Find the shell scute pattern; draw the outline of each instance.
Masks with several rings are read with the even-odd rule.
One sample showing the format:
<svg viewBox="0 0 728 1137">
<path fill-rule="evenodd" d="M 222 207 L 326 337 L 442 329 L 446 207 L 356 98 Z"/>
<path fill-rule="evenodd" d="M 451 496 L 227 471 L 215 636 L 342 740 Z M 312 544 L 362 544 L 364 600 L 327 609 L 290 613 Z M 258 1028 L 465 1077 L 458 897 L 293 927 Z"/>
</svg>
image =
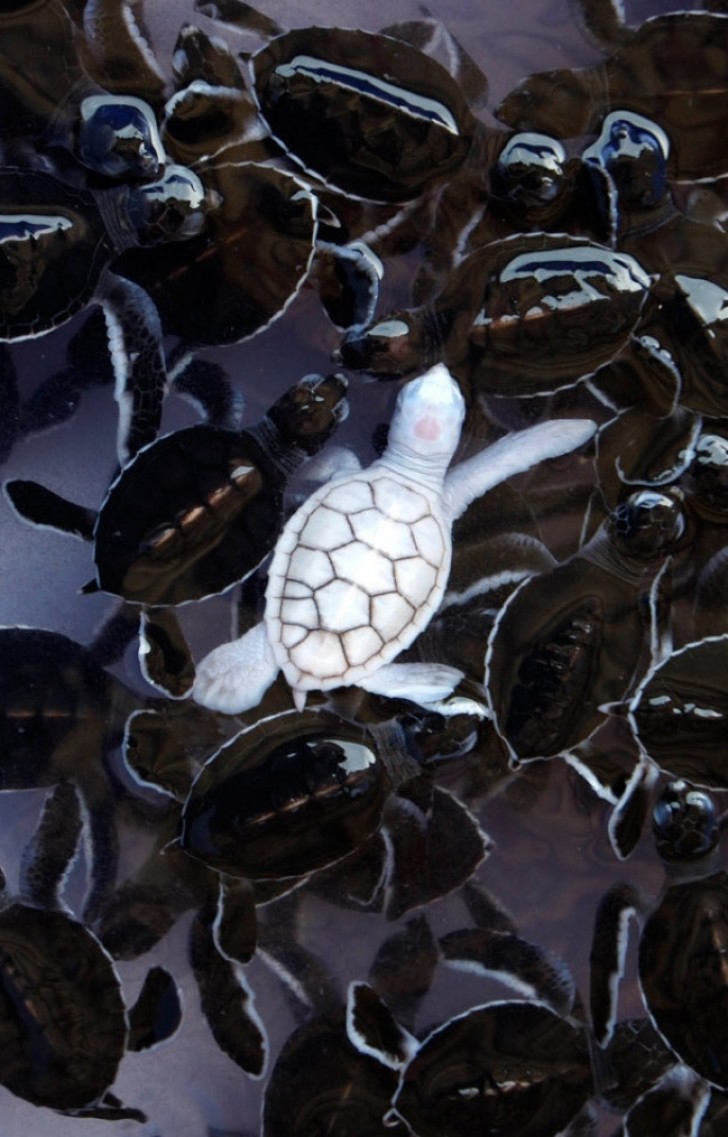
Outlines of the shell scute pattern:
<svg viewBox="0 0 728 1137">
<path fill-rule="evenodd" d="M 271 641 L 281 647 L 280 665 L 290 680 L 301 686 L 331 685 L 345 674 L 353 681 L 352 668 L 362 677 L 388 661 L 412 641 L 419 629 L 418 612 L 429 610 L 433 595 L 446 581 L 449 563 L 449 545 L 446 524 L 424 492 L 381 471 L 323 488 L 301 518 L 293 550 L 287 541 L 277 552 L 271 572 L 272 586 L 268 594 Z"/>
</svg>

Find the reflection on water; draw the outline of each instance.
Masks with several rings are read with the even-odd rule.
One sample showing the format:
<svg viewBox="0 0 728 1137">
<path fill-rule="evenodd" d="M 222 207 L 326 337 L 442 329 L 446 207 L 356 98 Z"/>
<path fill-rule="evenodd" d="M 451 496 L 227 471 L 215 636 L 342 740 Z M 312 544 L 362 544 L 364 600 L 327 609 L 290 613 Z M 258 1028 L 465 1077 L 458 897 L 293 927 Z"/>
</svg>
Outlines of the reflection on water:
<svg viewBox="0 0 728 1137">
<path fill-rule="evenodd" d="M 725 898 L 719 851 L 687 865 L 659 860 L 648 819 L 667 775 L 685 776 L 720 799 L 725 619 L 724 186 L 724 46 L 723 17 L 685 15 L 629 34 L 599 4 L 561 0 L 438 0 L 426 36 L 418 3 L 268 0 L 257 19 L 240 2 L 140 4 L 156 53 L 142 60 L 114 3 L 86 5 L 39 0 L 0 18 L 3 158 L 26 173 L 2 187 L 3 329 L 28 308 L 36 321 L 1 356 L 3 479 L 15 482 L 2 507 L 1 624 L 33 631 L 0 631 L 1 859 L 10 897 L 82 917 L 117 960 L 93 964 L 117 1002 L 116 966 L 128 1011 L 146 994 L 127 1032 L 117 1011 L 113 1046 L 92 1021 L 93 984 L 79 961 L 70 1012 L 57 970 L 76 933 L 57 911 L 36 957 L 1 929 L 3 1067 L 3 1133 L 137 1132 L 145 1137 L 350 1133 L 556 1134 L 578 1116 L 579 1133 L 612 1134 L 634 1102 L 630 1132 L 653 1133 L 656 1110 L 704 1113 L 701 1135 L 721 1133 L 722 1093 L 676 1063 L 647 1020 L 637 969 L 684 1007 L 724 1000 Z M 560 418 L 595 420 L 598 442 L 550 459 L 496 486 L 455 521 L 452 569 L 437 613 L 401 659 L 438 662 L 466 673 L 456 715 L 353 687 L 311 697 L 299 725 L 282 677 L 250 712 L 226 717 L 166 696 L 144 676 L 188 682 L 187 644 L 194 660 L 253 626 L 262 612 L 262 585 L 216 560 L 214 578 L 179 606 L 147 618 L 144 669 L 136 653 L 138 612 L 102 590 L 80 591 L 96 572 L 89 538 L 124 445 L 200 423 L 201 403 L 217 427 L 256 427 L 225 468 L 198 432 L 194 476 L 216 502 L 183 518 L 207 548 L 223 544 L 209 528 L 246 508 L 258 562 L 268 554 L 279 520 L 333 471 L 382 454 L 401 381 L 445 359 L 469 402 L 457 457 L 474 461 L 499 434 Z M 657 945 L 644 965 L 633 923 L 612 1044 L 590 1065 L 590 951 L 599 900 L 622 881 L 646 915 L 668 872 L 690 896 L 668 959 Z M 90 1023 L 83 1043 L 107 1062 L 81 1101 L 57 1097 L 48 1104 L 89 1116 L 55 1114 L 32 1082 L 30 1054 L 61 1064 L 64 1013 Z M 371 33 L 398 22 L 408 47 L 334 33 L 295 39 L 295 59 L 257 61 L 274 134 L 301 157 L 297 164 L 270 141 L 238 62 L 276 31 L 318 25 L 361 28 Z M 315 428 L 299 405 L 296 434 L 277 407 L 301 377 L 345 370 L 349 416 Z M 161 147 L 197 170 L 209 194 L 203 211 L 186 181 L 173 200 L 159 185 Z M 136 1043 L 173 1033 L 174 1003 L 165 986 L 143 987 L 151 967 L 171 972 L 182 991 L 182 1023 L 171 1039 L 146 1054 Z M 135 99 L 130 120 L 97 123 L 93 99 L 101 87 Z M 160 461 L 143 496 L 152 518 L 181 484 Z M 182 523 L 161 517 L 148 545 L 171 559 Z M 727 1075 L 720 1037 L 697 1072 L 725 1090 Z M 333 74 L 346 90 L 322 127 L 320 94 Z M 71 303 L 41 277 L 51 263 L 82 298 Z M 633 25 L 671 8 L 644 0 L 627 7 Z M 610 973 L 617 951 L 605 931 L 593 970 Z M 362 82 L 378 97 L 354 141 Z M 56 1012 L 35 1007 L 40 974 L 56 993 Z M 680 1027 L 668 1040 L 686 1063 L 696 1044 Z M 385 269 L 371 310 L 376 263 L 358 242 L 372 245 Z M 110 332 L 85 309 L 103 302 Z M 337 433 L 318 455 L 309 435 Z M 373 75 L 352 78 L 362 50 Z M 52 226 L 67 197 L 82 204 Z M 162 399 L 164 365 L 177 385 Z"/>
</svg>

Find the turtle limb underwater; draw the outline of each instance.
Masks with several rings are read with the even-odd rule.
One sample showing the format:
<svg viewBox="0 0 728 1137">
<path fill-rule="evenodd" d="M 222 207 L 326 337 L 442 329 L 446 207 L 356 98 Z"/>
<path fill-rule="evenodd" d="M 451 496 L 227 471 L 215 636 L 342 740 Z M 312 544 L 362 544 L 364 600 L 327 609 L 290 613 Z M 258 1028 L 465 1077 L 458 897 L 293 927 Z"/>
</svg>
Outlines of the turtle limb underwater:
<svg viewBox="0 0 728 1137">
<path fill-rule="evenodd" d="M 428 623 L 441 602 L 451 564 L 450 526 L 473 499 L 507 477 L 587 442 L 596 428 L 589 420 L 558 420 L 506 438 L 447 472 L 458 443 L 466 409 L 460 390 L 444 365 L 438 365 L 400 391 L 385 454 L 364 472 L 334 480 L 315 493 L 288 522 L 277 545 L 269 575 L 265 620 L 236 642 L 216 648 L 199 666 L 193 694 L 200 703 L 232 714 L 256 705 L 281 669 L 300 708 L 304 706 L 307 692 L 357 684 L 372 692 L 437 705 L 450 695 L 462 673 L 439 665 L 391 663 Z"/>
<path fill-rule="evenodd" d="M 59 892 L 77 849 L 81 828 L 80 804 L 73 786 L 64 782 L 49 795 L 35 836 L 26 850 L 21 866 L 19 895 L 11 896 L 4 889 L 0 897 L 0 968 L 2 975 L 0 1014 L 3 1060 L 0 1083 L 22 1099 L 72 1117 L 146 1121 L 141 1110 L 125 1107 L 110 1091 L 125 1050 L 147 1049 L 175 1033 L 181 1018 L 180 996 L 170 974 L 158 967 L 151 970 L 134 1007 L 127 1012 L 114 962 L 93 933 L 64 907 Z"/>
<path fill-rule="evenodd" d="M 728 875 L 718 867 L 721 822 L 710 796 L 680 780 L 666 784 L 653 812 L 653 829 L 657 850 L 667 869 L 667 880 L 660 896 L 650 904 L 630 884 L 615 884 L 603 897 L 596 915 L 591 956 L 591 1014 L 597 1041 L 604 1047 L 610 1040 L 614 1026 L 618 988 L 626 950 L 628 917 L 638 913 L 642 918 L 638 963 L 641 992 L 651 1020 L 670 1050 L 700 1077 L 720 1090 L 728 1088 L 728 1043 L 725 1010 L 728 992 L 721 962 L 728 897 Z"/>
<path fill-rule="evenodd" d="M 100 303 L 106 319 L 109 346 L 116 380 L 116 398 L 119 405 L 118 451 L 121 463 L 157 433 L 167 381 L 159 321 L 153 302 L 137 282 L 111 271 L 110 264 L 130 245 L 154 246 L 169 241 L 185 241 L 202 226 L 206 202 L 204 190 L 196 175 L 181 167 L 169 167 L 161 180 L 131 187 L 122 185 L 94 192 L 69 187 L 55 177 L 31 169 L 4 169 L 0 175 L 0 223 L 2 283 L 0 290 L 0 342 L 11 342 L 36 338 L 54 330 L 92 303 Z"/>
<path fill-rule="evenodd" d="M 250 575 L 270 551 L 279 534 L 283 518 L 283 493 L 289 477 L 324 445 L 348 411 L 346 379 L 336 374 L 328 376 L 307 376 L 286 391 L 257 425 L 236 432 L 201 424 L 162 437 L 141 450 L 113 482 L 98 513 L 69 502 L 36 483 L 17 480 L 6 484 L 6 492 L 17 513 L 34 524 L 57 529 L 93 542 L 97 576 L 83 591 L 107 591 L 144 610 L 144 623 L 140 659 L 148 679 L 178 698 L 188 692 L 194 672 L 182 633 L 170 608 L 223 592 Z"/>
</svg>

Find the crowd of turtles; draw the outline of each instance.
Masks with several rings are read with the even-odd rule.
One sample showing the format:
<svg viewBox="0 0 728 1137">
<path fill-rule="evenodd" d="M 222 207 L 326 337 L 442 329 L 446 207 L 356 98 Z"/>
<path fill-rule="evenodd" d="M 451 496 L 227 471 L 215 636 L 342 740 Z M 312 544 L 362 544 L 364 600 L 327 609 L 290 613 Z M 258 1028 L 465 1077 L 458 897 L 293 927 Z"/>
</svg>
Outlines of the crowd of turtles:
<svg viewBox="0 0 728 1137">
<path fill-rule="evenodd" d="M 145 0 L 12 0 L 0 13 L 0 444 L 7 623 L 0 628 L 0 807 L 5 808 L 0 879 L 0 1085 L 22 1103 L 5 1133 L 134 1130 L 151 1137 L 385 1137 L 720 1137 L 728 1132 L 728 875 L 724 866 L 728 693 L 728 134 L 728 5 L 655 14 L 634 25 L 618 0 L 570 0 L 570 12 L 595 62 L 531 74 L 497 102 L 472 46 L 428 12 L 374 30 L 281 23 L 240 0 L 190 0 L 168 53 Z M 17 549 L 40 549 L 40 601 Z"/>
</svg>

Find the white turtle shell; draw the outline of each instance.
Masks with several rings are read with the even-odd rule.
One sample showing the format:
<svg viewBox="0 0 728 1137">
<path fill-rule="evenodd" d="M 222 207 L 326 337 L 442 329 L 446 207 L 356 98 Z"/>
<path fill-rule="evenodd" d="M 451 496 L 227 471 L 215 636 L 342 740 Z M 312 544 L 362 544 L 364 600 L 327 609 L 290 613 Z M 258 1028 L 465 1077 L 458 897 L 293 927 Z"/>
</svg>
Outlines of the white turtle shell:
<svg viewBox="0 0 728 1137">
<path fill-rule="evenodd" d="M 427 625 L 440 603 L 450 569 L 451 538 L 437 492 L 392 471 L 375 467 L 322 486 L 290 519 L 279 540 L 271 566 L 266 597 L 266 619 L 269 641 L 276 660 L 291 686 L 299 690 L 323 690 L 356 683 L 396 657 Z"/>
</svg>

